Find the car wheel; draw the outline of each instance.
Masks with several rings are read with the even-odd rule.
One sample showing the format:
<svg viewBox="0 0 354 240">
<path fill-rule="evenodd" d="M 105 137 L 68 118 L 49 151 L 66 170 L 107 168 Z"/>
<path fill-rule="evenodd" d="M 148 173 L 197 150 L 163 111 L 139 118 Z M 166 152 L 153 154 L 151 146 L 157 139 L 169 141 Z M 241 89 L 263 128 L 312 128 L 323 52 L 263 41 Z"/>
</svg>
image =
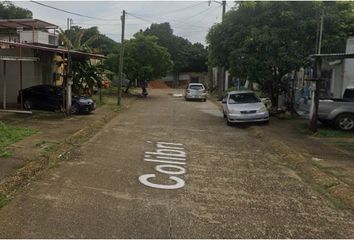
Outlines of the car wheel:
<svg viewBox="0 0 354 240">
<path fill-rule="evenodd" d="M 31 110 L 33 108 L 33 104 L 31 100 L 28 99 L 24 101 L 23 106 L 25 110 Z"/>
<path fill-rule="evenodd" d="M 335 121 L 335 125 L 337 129 L 345 131 L 349 131 L 354 129 L 354 115 L 352 114 L 342 114 L 338 116 Z"/>
<path fill-rule="evenodd" d="M 73 104 L 70 109 L 70 113 L 73 114 L 75 114 L 79 112 L 79 108 L 77 104 Z"/>
<path fill-rule="evenodd" d="M 234 123 L 230 122 L 228 118 L 226 116 L 226 122 L 227 126 L 232 126 L 233 124 Z"/>
<path fill-rule="evenodd" d="M 261 123 L 265 124 L 263 125 L 268 125 L 269 124 L 269 120 L 267 120 Z"/>
<path fill-rule="evenodd" d="M 223 118 L 227 119 L 225 118 L 227 117 L 224 111 L 223 112 Z"/>
</svg>

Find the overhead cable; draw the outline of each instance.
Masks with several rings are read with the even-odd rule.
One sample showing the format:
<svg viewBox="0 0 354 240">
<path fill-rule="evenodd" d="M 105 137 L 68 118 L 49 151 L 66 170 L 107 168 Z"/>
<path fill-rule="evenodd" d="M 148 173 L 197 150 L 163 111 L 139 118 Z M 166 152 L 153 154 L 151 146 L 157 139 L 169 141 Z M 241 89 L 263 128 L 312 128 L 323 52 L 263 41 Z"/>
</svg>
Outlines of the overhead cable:
<svg viewBox="0 0 354 240">
<path fill-rule="evenodd" d="M 78 16 L 92 19 L 104 21 L 116 21 L 120 19 L 106 19 L 93 17 L 85 15 L 82 14 L 69 11 L 55 7 L 42 3 L 32 0 L 30 0 L 30 2 L 43 6 L 49 8 L 59 11 L 64 12 L 69 14 Z"/>
</svg>

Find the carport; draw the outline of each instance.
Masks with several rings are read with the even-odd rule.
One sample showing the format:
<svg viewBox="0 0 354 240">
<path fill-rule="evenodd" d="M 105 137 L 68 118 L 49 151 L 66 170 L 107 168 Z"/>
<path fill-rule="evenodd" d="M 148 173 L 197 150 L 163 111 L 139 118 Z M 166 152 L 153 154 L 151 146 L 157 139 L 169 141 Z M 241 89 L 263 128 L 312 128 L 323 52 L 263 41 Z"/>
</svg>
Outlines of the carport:
<svg viewBox="0 0 354 240">
<path fill-rule="evenodd" d="M 23 89 L 24 82 L 26 82 L 26 78 L 23 77 L 28 75 L 25 74 L 27 73 L 23 73 L 22 64 L 24 62 L 39 62 L 42 60 L 38 57 L 22 57 L 22 49 L 29 49 L 33 51 L 40 52 L 43 54 L 52 55 L 59 54 L 63 56 L 63 59 L 68 59 L 69 54 L 72 61 L 82 61 L 88 58 L 93 59 L 101 59 L 105 58 L 103 55 L 80 52 L 80 51 L 71 50 L 61 47 L 49 47 L 38 45 L 29 44 L 4 41 L 0 40 L 0 46 L 5 46 L 10 49 L 10 48 L 14 48 L 18 49 L 18 56 L 4 56 L 0 57 L 0 61 L 4 62 L 3 68 L 0 71 L 3 71 L 3 76 L 5 76 L 8 71 L 6 62 L 11 61 L 19 62 L 19 90 Z M 20 107 L 12 107 L 12 109 L 9 109 L 7 98 L 8 94 L 8 88 L 5 86 L 7 85 L 6 78 L 4 78 L 2 88 L 3 97 L 0 101 L 2 100 L 2 111 L 0 108 L 0 111 L 13 112 L 28 113 L 32 112 L 22 110 L 23 106 L 23 96 L 20 96 Z M 70 74 L 66 73 L 64 77 L 65 81 L 64 80 L 65 85 L 64 85 L 66 92 L 66 102 L 65 106 L 68 111 L 71 106 L 71 83 Z M 54 81 L 51 79 L 51 83 Z"/>
<path fill-rule="evenodd" d="M 318 111 L 319 101 L 319 84 L 318 84 L 322 79 L 321 80 L 321 75 L 323 59 L 338 60 L 349 59 L 353 59 L 354 57 L 354 53 L 334 53 L 330 54 L 315 54 L 308 56 L 313 59 L 314 59 L 314 75 L 313 79 L 308 80 L 313 82 L 315 83 L 315 87 L 314 96 L 312 99 L 312 104 L 310 116 L 310 128 L 313 132 L 317 132 Z"/>
<path fill-rule="evenodd" d="M 23 79 L 23 72 L 22 63 L 25 61 L 34 62 L 39 60 L 38 58 L 32 57 L 23 57 L 5 56 L 0 56 L 0 61 L 3 61 L 3 77 L 4 75 L 3 84 L 3 100 L 2 98 L 3 104 L 3 110 L 0 110 L 1 111 L 10 111 L 8 110 L 7 109 L 7 85 L 6 76 L 7 68 L 6 64 L 8 61 L 12 61 L 19 62 L 19 69 L 20 75 L 19 82 L 20 88 L 22 91 Z M 20 103 L 21 101 L 21 108 L 23 105 L 23 97 L 21 93 L 20 99 L 21 98 Z M 29 111 L 25 111 L 11 110 L 13 112 L 22 112 L 24 113 Z"/>
</svg>

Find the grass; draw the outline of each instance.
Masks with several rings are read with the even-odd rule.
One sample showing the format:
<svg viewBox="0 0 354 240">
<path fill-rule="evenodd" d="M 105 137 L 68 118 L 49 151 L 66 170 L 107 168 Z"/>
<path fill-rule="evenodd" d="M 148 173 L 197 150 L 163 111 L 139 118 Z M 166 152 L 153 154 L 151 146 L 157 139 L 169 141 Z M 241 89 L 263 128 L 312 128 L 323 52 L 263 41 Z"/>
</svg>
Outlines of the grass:
<svg viewBox="0 0 354 240">
<path fill-rule="evenodd" d="M 6 158 L 11 156 L 12 154 L 7 148 L 8 146 L 21 140 L 35 133 L 37 131 L 33 129 L 15 127 L 7 125 L 2 122 L 0 122 L 0 157 Z"/>
<path fill-rule="evenodd" d="M 325 138 L 354 138 L 354 131 L 350 131 L 346 132 L 347 131 L 342 131 L 334 129 L 327 127 L 322 126 L 318 126 L 318 130 L 316 133 L 312 133 L 309 128 L 308 124 L 305 123 L 295 124 L 295 129 L 300 133 L 316 137 Z"/>
<path fill-rule="evenodd" d="M 10 200 L 9 198 L 1 194 L 0 195 L 0 208 L 1 208 L 7 204 Z"/>
</svg>

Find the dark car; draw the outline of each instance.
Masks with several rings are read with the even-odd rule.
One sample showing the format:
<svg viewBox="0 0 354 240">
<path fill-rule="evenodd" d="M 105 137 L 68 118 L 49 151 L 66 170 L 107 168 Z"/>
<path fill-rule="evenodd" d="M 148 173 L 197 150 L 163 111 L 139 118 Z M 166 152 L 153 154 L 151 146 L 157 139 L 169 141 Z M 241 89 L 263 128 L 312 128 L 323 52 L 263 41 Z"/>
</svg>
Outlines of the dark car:
<svg viewBox="0 0 354 240">
<path fill-rule="evenodd" d="M 23 105 L 24 109 L 29 110 L 35 109 L 48 110 L 59 110 L 63 109 L 63 101 L 64 91 L 62 87 L 60 87 L 49 85 L 37 85 L 22 90 L 23 98 Z M 88 113 L 92 111 L 96 108 L 96 103 L 89 97 L 73 95 L 72 98 L 72 102 L 71 113 Z M 18 103 L 22 102 L 21 101 L 21 89 L 18 96 Z"/>
</svg>

